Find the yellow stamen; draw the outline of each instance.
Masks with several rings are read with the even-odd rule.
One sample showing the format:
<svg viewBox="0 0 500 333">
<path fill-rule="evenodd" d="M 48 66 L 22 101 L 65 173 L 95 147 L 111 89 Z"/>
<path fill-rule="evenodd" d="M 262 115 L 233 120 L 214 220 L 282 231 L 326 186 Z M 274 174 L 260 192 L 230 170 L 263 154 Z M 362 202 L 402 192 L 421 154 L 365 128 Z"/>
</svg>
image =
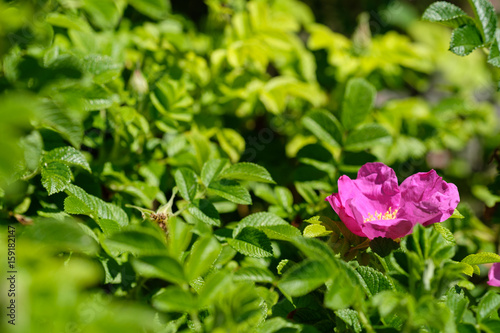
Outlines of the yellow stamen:
<svg viewBox="0 0 500 333">
<path fill-rule="evenodd" d="M 368 213 L 368 217 L 363 217 L 365 222 L 373 221 L 378 220 L 391 220 L 396 218 L 397 213 L 399 209 L 394 210 L 394 212 L 392 212 L 392 207 L 389 207 L 388 211 L 387 211 L 383 214 L 376 211 L 372 214 L 373 213 Z"/>
</svg>

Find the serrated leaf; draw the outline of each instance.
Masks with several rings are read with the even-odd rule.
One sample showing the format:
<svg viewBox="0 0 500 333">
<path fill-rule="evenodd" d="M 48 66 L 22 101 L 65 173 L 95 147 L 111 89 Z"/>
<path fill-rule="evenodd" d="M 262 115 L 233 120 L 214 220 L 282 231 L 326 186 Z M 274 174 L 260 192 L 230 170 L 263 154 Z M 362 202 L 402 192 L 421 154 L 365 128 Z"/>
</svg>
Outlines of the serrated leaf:
<svg viewBox="0 0 500 333">
<path fill-rule="evenodd" d="M 110 250 L 120 252 L 118 253 L 129 252 L 135 255 L 160 255 L 166 253 L 166 244 L 158 237 L 160 236 L 145 230 L 126 230 L 110 235 L 104 242 Z"/>
<path fill-rule="evenodd" d="M 464 263 L 471 265 L 485 264 L 488 263 L 496 263 L 500 262 L 500 255 L 494 253 L 488 252 L 483 252 L 476 254 L 472 254 L 465 257 L 461 262 Z"/>
<path fill-rule="evenodd" d="M 96 216 L 91 216 L 92 218 L 96 218 L 112 220 L 116 221 L 122 227 L 129 224 L 128 217 L 122 209 L 115 205 L 106 202 L 101 199 L 87 193 L 79 187 L 74 185 L 69 185 L 65 190 L 68 194 L 73 196 L 81 200 Z"/>
<path fill-rule="evenodd" d="M 321 237 L 326 236 L 332 233 L 332 231 L 326 230 L 326 229 L 323 225 L 319 224 L 311 224 L 306 227 L 303 232 L 304 237 L 312 238 L 317 237 Z"/>
<path fill-rule="evenodd" d="M 108 82 L 116 78 L 121 74 L 122 68 L 122 64 L 113 61 L 111 57 L 105 55 L 95 54 L 91 54 L 83 57 L 83 69 L 94 76 L 93 81 L 99 84 L 103 84 Z"/>
<path fill-rule="evenodd" d="M 477 48 L 483 46 L 483 41 L 480 33 L 476 26 L 472 25 L 467 25 L 455 29 L 452 34 L 450 44 L 450 51 L 460 56 L 465 56 L 473 52 Z"/>
<path fill-rule="evenodd" d="M 190 282 L 191 281 L 206 273 L 213 264 L 217 259 L 221 251 L 221 246 L 219 242 L 214 237 L 210 236 L 206 236 L 197 240 L 193 245 L 189 256 L 186 262 L 185 267 L 186 276 Z"/>
<path fill-rule="evenodd" d="M 213 203 L 206 199 L 198 199 L 188 206 L 189 213 L 198 219 L 210 225 L 219 226 L 221 225 L 219 214 Z"/>
<path fill-rule="evenodd" d="M 317 110 L 307 113 L 302 119 L 302 124 L 314 135 L 319 139 L 324 142 L 333 147 L 340 147 L 342 140 L 342 128 L 340 124 L 336 118 L 330 112 L 323 110 Z"/>
<path fill-rule="evenodd" d="M 326 281 L 332 278 L 331 273 L 332 273 L 322 261 L 316 260 L 307 260 L 293 267 L 284 274 L 282 278 L 278 283 L 278 287 L 285 293 L 293 297 L 303 296 L 323 285 Z"/>
<path fill-rule="evenodd" d="M 388 144 L 392 141 L 392 138 L 388 131 L 382 126 L 378 124 L 367 124 L 363 125 L 350 133 L 347 137 L 345 144 L 345 149 L 352 151 L 358 151 L 373 147 L 377 145 L 381 145 Z"/>
<path fill-rule="evenodd" d="M 155 256 L 145 256 L 137 258 L 133 258 L 132 265 L 135 271 L 140 275 L 149 278 L 158 278 L 172 283 L 181 284 L 187 283 L 182 267 L 175 259 L 162 255 L 157 255 Z"/>
<path fill-rule="evenodd" d="M 220 181 L 212 182 L 208 188 L 208 192 L 212 194 L 217 195 L 230 201 L 239 204 L 248 205 L 252 204 L 251 196 L 247 189 L 239 185 L 237 182 L 228 180 L 222 180 Z"/>
<path fill-rule="evenodd" d="M 274 190 L 275 196 L 278 204 L 282 207 L 288 212 L 292 211 L 293 201 L 293 196 L 291 192 L 288 188 L 280 186 L 276 186 Z"/>
<path fill-rule="evenodd" d="M 341 319 L 350 327 L 355 331 L 353 332 L 359 333 L 362 331 L 362 327 L 360 321 L 358 312 L 354 310 L 350 309 L 342 309 L 340 310 L 336 310 L 335 313 L 336 316 Z"/>
<path fill-rule="evenodd" d="M 268 183 L 275 183 L 268 171 L 263 167 L 259 165 L 253 163 L 245 162 L 241 162 L 232 165 L 226 169 L 220 174 L 220 178 L 236 179 L 237 180 L 254 181 Z"/>
<path fill-rule="evenodd" d="M 174 177 L 175 181 L 180 194 L 185 200 L 190 201 L 194 200 L 197 192 L 197 177 L 195 173 L 191 169 L 185 168 L 180 168 L 174 172 Z"/>
<path fill-rule="evenodd" d="M 171 286 L 163 289 L 152 297 L 151 302 L 153 307 L 161 311 L 168 312 L 189 312 L 197 310 L 197 300 L 191 292 L 187 291 L 175 286 Z"/>
<path fill-rule="evenodd" d="M 448 2 L 444 1 L 439 1 L 433 3 L 427 8 L 422 17 L 423 20 L 427 21 L 440 23 L 446 26 L 450 27 L 455 28 L 468 24 L 475 25 L 474 20 L 470 17 L 460 8 Z"/>
<path fill-rule="evenodd" d="M 82 153 L 74 148 L 69 146 L 57 148 L 50 151 L 45 154 L 43 158 L 43 162 L 47 163 L 54 162 L 62 162 L 70 166 L 79 166 L 90 172 L 91 172 L 90 166 Z"/>
<path fill-rule="evenodd" d="M 271 242 L 264 232 L 252 227 L 245 227 L 239 232 L 235 238 L 231 239 L 227 239 L 228 244 L 232 247 L 237 251 L 247 256 L 259 258 L 269 257 L 273 256 L 273 251 L 271 246 Z"/>
<path fill-rule="evenodd" d="M 433 226 L 436 231 L 439 232 L 448 244 L 455 245 L 456 243 L 453 233 L 448 229 L 445 227 L 440 223 L 434 223 Z"/>
<path fill-rule="evenodd" d="M 353 78 L 348 81 L 343 102 L 341 120 L 344 127 L 349 130 L 354 128 L 359 124 L 363 122 L 373 107 L 376 95 L 376 88 L 363 78 Z"/>
<path fill-rule="evenodd" d="M 333 264 L 335 255 L 330 247 L 323 242 L 314 238 L 297 237 L 292 240 L 292 243 L 308 257 L 312 259 L 320 260 L 324 260 L 326 258 L 330 258 L 329 263 Z"/>
<path fill-rule="evenodd" d="M 492 64 L 493 66 L 500 67 L 500 49 L 498 41 L 500 37 L 500 30 L 497 30 L 496 37 L 496 38 L 493 42 L 490 48 L 490 51 L 488 57 L 488 63 Z"/>
<path fill-rule="evenodd" d="M 73 146 L 77 148 L 79 147 L 82 141 L 84 132 L 83 126 L 81 120 L 76 117 L 72 117 L 70 113 L 62 109 L 53 103 L 49 102 L 45 102 L 42 112 L 43 116 L 40 120 L 40 125 L 44 127 L 52 129 L 57 132 Z"/>
<path fill-rule="evenodd" d="M 446 295 L 446 304 L 447 308 L 451 310 L 454 319 L 456 324 L 460 323 L 466 310 L 469 303 L 469 299 L 465 295 L 464 291 L 458 287 L 454 286 L 454 287 L 450 288 Z"/>
<path fill-rule="evenodd" d="M 361 277 L 367 288 L 368 288 L 369 294 L 371 296 L 375 295 L 385 290 L 394 290 L 393 284 L 391 282 L 388 277 L 386 277 L 383 273 L 376 270 L 370 267 L 366 266 L 361 266 L 356 269 L 356 271 Z"/>
<path fill-rule="evenodd" d="M 252 227 L 264 232 L 270 239 L 289 240 L 300 236 L 300 231 L 296 228 L 292 226 L 287 222 L 274 214 L 267 212 L 260 212 L 249 215 L 240 221 L 233 231 L 233 237 L 236 237 L 245 227 Z"/>
<path fill-rule="evenodd" d="M 274 280 L 274 276 L 269 270 L 265 268 L 253 267 L 242 267 L 235 272 L 233 279 L 236 281 L 250 281 L 262 283 L 272 283 Z"/>
<path fill-rule="evenodd" d="M 477 316 L 478 314 L 478 319 L 480 322 L 485 319 L 487 319 L 493 312 L 497 312 L 500 307 L 500 295 L 496 293 L 493 291 L 489 291 L 481 300 L 478 305 L 478 309 Z"/>
<path fill-rule="evenodd" d="M 463 219 L 464 217 L 456 208 L 453 213 L 450 217 L 451 218 Z"/>
<path fill-rule="evenodd" d="M 212 181 L 217 178 L 224 168 L 229 162 L 227 159 L 210 159 L 210 160 L 206 162 L 203 166 L 201 173 L 201 179 L 203 183 L 205 186 L 209 186 Z"/>
<path fill-rule="evenodd" d="M 480 23 L 482 30 L 485 42 L 489 43 L 493 41 L 495 36 L 495 32 L 497 28 L 497 19 L 495 9 L 489 0 L 470 0 L 476 16 Z"/>
<path fill-rule="evenodd" d="M 72 175 L 71 171 L 67 165 L 59 162 L 51 162 L 43 164 L 41 171 L 42 180 L 42 184 L 47 191 L 49 195 L 60 192 L 65 190 L 67 186 L 71 183 L 71 179 Z"/>
<path fill-rule="evenodd" d="M 226 293 L 228 289 L 232 286 L 233 275 L 224 270 L 222 270 L 208 276 L 202 288 L 199 292 L 199 303 L 201 307 L 206 307 L 213 303 L 216 299 L 220 299 L 221 295 Z"/>
</svg>

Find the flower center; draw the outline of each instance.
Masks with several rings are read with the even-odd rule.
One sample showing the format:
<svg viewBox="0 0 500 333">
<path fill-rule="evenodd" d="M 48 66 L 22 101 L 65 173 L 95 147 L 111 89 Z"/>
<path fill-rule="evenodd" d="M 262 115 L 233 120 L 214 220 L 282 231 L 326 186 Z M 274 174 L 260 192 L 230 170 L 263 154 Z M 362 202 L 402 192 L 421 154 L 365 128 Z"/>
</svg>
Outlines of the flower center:
<svg viewBox="0 0 500 333">
<path fill-rule="evenodd" d="M 375 211 L 373 215 L 372 213 L 368 213 L 368 217 L 365 218 L 363 215 L 364 221 L 362 222 L 366 222 L 378 220 L 391 220 L 396 218 L 396 215 L 399 209 L 394 210 L 394 212 L 392 212 L 392 207 L 389 207 L 388 211 L 387 211 L 383 214 L 376 211 Z"/>
</svg>

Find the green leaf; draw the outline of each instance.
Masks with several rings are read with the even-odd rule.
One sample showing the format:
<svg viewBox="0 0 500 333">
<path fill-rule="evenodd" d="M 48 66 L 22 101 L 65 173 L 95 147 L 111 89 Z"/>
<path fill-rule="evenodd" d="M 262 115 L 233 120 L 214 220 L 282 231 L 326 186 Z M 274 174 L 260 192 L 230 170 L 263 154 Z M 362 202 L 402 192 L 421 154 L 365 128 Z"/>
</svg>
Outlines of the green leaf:
<svg viewBox="0 0 500 333">
<path fill-rule="evenodd" d="M 369 293 L 367 293 L 371 296 L 375 295 L 385 290 L 394 290 L 394 287 L 390 280 L 383 273 L 372 268 L 367 266 L 360 266 L 355 270 L 361 277 Z"/>
<path fill-rule="evenodd" d="M 120 2 L 112 0 L 84 0 L 83 7 L 90 17 L 91 21 L 98 27 L 102 29 L 110 29 L 115 27 L 119 21 L 121 17 L 123 10 L 123 6 L 120 6 Z"/>
<path fill-rule="evenodd" d="M 206 162 L 203 166 L 201 173 L 201 179 L 204 185 L 208 187 L 213 180 L 217 178 L 224 168 L 229 162 L 227 159 L 210 159 L 210 160 Z"/>
<path fill-rule="evenodd" d="M 335 313 L 336 316 L 344 321 L 348 326 L 352 328 L 354 332 L 358 333 L 362 332 L 362 327 L 360 321 L 358 312 L 354 310 L 350 309 L 342 309 L 340 310 L 336 310 Z"/>
<path fill-rule="evenodd" d="M 465 295 L 464 291 L 458 287 L 453 287 L 449 289 L 446 295 L 446 308 L 450 309 L 453 314 L 453 318 L 455 319 L 455 323 L 457 324 L 461 322 L 465 312 L 469 303 L 469 299 Z"/>
<path fill-rule="evenodd" d="M 193 233 L 191 232 L 192 226 L 184 222 L 179 218 L 175 217 L 171 217 L 168 222 L 168 240 L 167 244 L 169 251 L 169 255 L 175 258 L 179 259 L 190 244 Z"/>
<path fill-rule="evenodd" d="M 47 191 L 49 195 L 60 192 L 65 190 L 66 188 L 71 182 L 72 173 L 67 165 L 59 162 L 51 162 L 49 163 L 44 163 L 41 170 L 42 184 Z"/>
<path fill-rule="evenodd" d="M 103 84 L 113 80 L 118 77 L 121 73 L 123 65 L 119 63 L 113 61 L 111 57 L 105 55 L 95 54 L 91 54 L 84 57 L 83 62 L 83 67 L 85 71 L 93 75 L 93 81 L 99 84 Z"/>
<path fill-rule="evenodd" d="M 59 220 L 47 218 L 36 218 L 33 224 L 25 229 L 21 236 L 44 244 L 62 251 L 71 251 L 96 254 L 99 250 L 99 246 L 93 238 L 86 233 L 79 223 L 72 218 L 66 218 L 63 220 Z"/>
<path fill-rule="evenodd" d="M 70 143 L 74 147 L 78 148 L 82 142 L 84 131 L 82 123 L 78 117 L 72 117 L 71 113 L 50 102 L 43 103 L 43 110 L 41 110 L 43 116 L 40 120 L 40 125 L 44 127 L 52 129 L 57 132 Z"/>
<path fill-rule="evenodd" d="M 456 28 L 467 24 L 471 25 L 475 24 L 474 20 L 470 17 L 460 8 L 448 2 L 444 1 L 439 1 L 433 3 L 427 8 L 422 17 L 423 21 L 437 22 L 449 27 Z"/>
<path fill-rule="evenodd" d="M 198 199 L 188 206 L 188 210 L 191 215 L 207 224 L 217 226 L 221 225 L 219 214 L 213 203 L 206 199 Z"/>
<path fill-rule="evenodd" d="M 135 271 L 140 275 L 149 278 L 157 278 L 174 283 L 179 284 L 187 283 L 182 267 L 175 259 L 162 255 L 157 255 L 155 256 L 146 256 L 138 258 L 133 258 L 132 265 Z"/>
<path fill-rule="evenodd" d="M 490 48 L 490 51 L 488 57 L 488 63 L 489 63 L 494 66 L 499 67 L 500 67 L 500 49 L 498 41 L 500 37 L 499 34 L 500 34 L 500 30 L 497 30 L 496 38 L 493 42 Z"/>
<path fill-rule="evenodd" d="M 376 88 L 363 78 L 353 78 L 348 81 L 343 102 L 341 120 L 344 127 L 349 130 L 354 128 L 365 120 L 366 117 L 372 109 L 375 101 L 376 93 Z"/>
<path fill-rule="evenodd" d="M 483 252 L 476 254 L 472 254 L 465 257 L 461 262 L 464 263 L 471 265 L 485 264 L 488 263 L 496 263 L 500 262 L 500 255 L 494 253 L 488 252 Z"/>
<path fill-rule="evenodd" d="M 302 124 L 314 135 L 319 139 L 325 143 L 333 147 L 339 147 L 342 141 L 342 133 L 341 126 L 337 119 L 330 112 L 323 110 L 316 110 L 308 113 L 302 119 Z"/>
<path fill-rule="evenodd" d="M 321 237 L 326 236 L 332 233 L 332 231 L 326 229 L 323 225 L 319 224 L 311 224 L 306 227 L 303 232 L 304 237 L 312 238 L 317 237 Z"/>
<path fill-rule="evenodd" d="M 89 211 L 93 213 L 88 215 L 95 220 L 98 219 L 104 219 L 116 221 L 121 227 L 128 225 L 129 222 L 128 217 L 122 209 L 110 203 L 105 202 L 101 199 L 87 193 L 79 187 L 74 185 L 68 185 L 64 191 L 69 195 L 77 198 L 88 208 L 82 208 L 78 209 L 74 207 L 73 202 L 68 208 L 67 213 L 74 214 L 84 214 L 80 211 Z"/>
<path fill-rule="evenodd" d="M 69 166 L 79 166 L 90 172 L 91 172 L 90 166 L 82 153 L 74 148 L 69 146 L 57 148 L 50 151 L 45 154 L 43 158 L 43 162 L 47 163 L 54 162 L 61 162 L 66 164 Z"/>
<path fill-rule="evenodd" d="M 198 132 L 199 131 L 193 130 L 190 134 L 188 138 L 191 145 L 194 149 L 197 163 L 199 169 L 195 170 L 200 173 L 203 166 L 209 159 L 210 155 L 210 145 L 209 141 L 205 136 Z"/>
<path fill-rule="evenodd" d="M 478 305 L 477 313 L 478 317 L 478 319 L 480 322 L 483 320 L 488 318 L 492 313 L 497 312 L 500 307 L 500 295 L 494 292 L 495 291 L 490 291 L 486 293 L 486 294 L 481 300 Z"/>
<path fill-rule="evenodd" d="M 358 151 L 373 147 L 377 145 L 382 145 L 389 144 L 392 140 L 392 138 L 388 131 L 383 126 L 373 123 L 375 124 L 369 124 L 363 125 L 350 133 L 347 138 L 345 144 L 345 149 L 352 151 Z"/>
<path fill-rule="evenodd" d="M 232 129 L 228 128 L 218 130 L 216 136 L 221 148 L 228 156 L 230 158 L 231 162 L 236 163 L 240 158 L 245 149 L 245 141 L 241 135 L 236 131 Z"/>
<path fill-rule="evenodd" d="M 497 19 L 495 9 L 489 0 L 469 0 L 474 10 L 476 16 L 481 26 L 485 43 L 489 43 L 493 41 L 495 37 L 495 32 L 497 28 Z"/>
<path fill-rule="evenodd" d="M 293 207 L 293 196 L 291 192 L 288 188 L 280 186 L 276 186 L 274 190 L 275 196 L 279 205 L 285 209 L 285 211 L 289 212 L 293 210 L 292 205 Z"/>
<path fill-rule="evenodd" d="M 185 269 L 186 275 L 189 281 L 192 281 L 202 275 L 205 274 L 217 259 L 222 249 L 220 243 L 214 237 L 210 236 L 206 236 L 197 240 L 193 245 L 189 256 L 187 260 L 185 265 Z"/>
<path fill-rule="evenodd" d="M 193 294 L 187 291 L 175 286 L 170 286 L 162 290 L 152 297 L 151 301 L 153 307 L 161 311 L 166 312 L 189 312 L 197 310 L 197 301 Z"/>
<path fill-rule="evenodd" d="M 433 226 L 435 230 L 441 234 L 441 235 L 445 240 L 448 244 L 455 245 L 456 243 L 453 233 L 448 229 L 445 227 L 440 223 L 434 223 Z"/>
<path fill-rule="evenodd" d="M 463 219 L 464 217 L 456 208 L 453 213 L 450 217 L 450 218 Z"/>
<path fill-rule="evenodd" d="M 24 155 L 26 166 L 29 170 L 33 171 L 37 169 L 39 166 L 42 154 L 43 148 L 43 139 L 39 132 L 35 130 L 28 135 L 21 139 L 21 145 L 24 151 Z M 10 155 L 9 158 L 13 158 Z"/>
<path fill-rule="evenodd" d="M 283 275 L 282 279 L 278 282 L 278 286 L 284 293 L 293 297 L 296 297 L 305 295 L 316 289 L 322 285 L 328 280 L 332 278 L 332 273 L 324 263 L 324 262 L 317 260 L 305 260 L 305 261 L 294 266 Z"/>
<path fill-rule="evenodd" d="M 273 252 L 270 240 L 266 235 L 266 234 L 258 229 L 251 227 L 245 227 L 239 232 L 235 238 L 231 239 L 227 239 L 228 244 L 232 247 L 237 251 L 247 256 L 259 258 L 269 257 L 273 257 Z"/>
<path fill-rule="evenodd" d="M 154 19 L 161 19 L 166 17 L 170 10 L 170 0 L 128 0 L 128 3 L 132 6 L 138 11 L 147 16 Z"/>
<path fill-rule="evenodd" d="M 239 204 L 248 205 L 252 204 L 251 196 L 247 189 L 239 185 L 237 182 L 228 180 L 222 180 L 220 181 L 213 182 L 208 186 L 208 191 L 210 194 L 217 195 L 230 201 Z"/>
<path fill-rule="evenodd" d="M 274 276 L 269 270 L 265 268 L 253 267 L 243 267 L 238 269 L 234 275 L 234 281 L 250 281 L 262 283 L 274 283 Z"/>
<path fill-rule="evenodd" d="M 174 172 L 174 177 L 175 181 L 180 194 L 185 200 L 190 201 L 194 200 L 197 192 L 197 177 L 195 173 L 191 169 L 185 168 L 180 168 Z"/>
<path fill-rule="evenodd" d="M 487 186 L 481 185 L 473 185 L 471 190 L 472 190 L 473 195 L 484 202 L 487 207 L 494 207 L 497 202 L 500 202 L 500 196 L 494 194 L 489 190 Z"/>
<path fill-rule="evenodd" d="M 166 244 L 161 240 L 157 234 L 144 230 L 126 230 L 115 233 L 110 236 L 104 241 L 109 249 L 120 253 L 129 252 L 135 255 L 160 255 L 166 253 Z"/>
<path fill-rule="evenodd" d="M 480 33 L 476 26 L 472 25 L 465 25 L 467 26 L 460 27 L 454 30 L 451 37 L 450 47 L 450 51 L 460 56 L 465 56 L 473 52 L 477 48 L 483 46 L 483 41 Z"/>
<path fill-rule="evenodd" d="M 327 283 L 328 290 L 325 296 L 324 302 L 327 307 L 333 310 L 337 310 L 344 309 L 348 307 L 354 303 L 361 297 L 359 289 L 354 287 L 349 279 L 345 273 L 346 272 L 337 272 L 331 275 L 333 281 Z"/>
<path fill-rule="evenodd" d="M 222 270 L 208 276 L 202 288 L 199 292 L 199 303 L 201 307 L 206 307 L 212 304 L 224 294 L 231 288 L 233 275 L 224 270 Z"/>
<path fill-rule="evenodd" d="M 259 165 L 252 163 L 246 162 L 237 163 L 232 165 L 226 169 L 220 174 L 220 178 L 226 178 L 240 180 L 250 181 L 254 181 L 268 183 L 275 183 L 268 171 L 263 167 Z"/>
<path fill-rule="evenodd" d="M 314 238 L 298 237 L 292 240 L 293 244 L 300 250 L 308 257 L 312 259 L 319 260 L 323 260 L 326 258 L 330 259 L 327 261 L 335 266 L 335 255 L 330 247 L 323 242 Z"/>
<path fill-rule="evenodd" d="M 233 238 L 236 238 L 239 233 L 246 227 L 252 227 L 264 232 L 269 239 L 290 240 L 301 235 L 299 230 L 291 225 L 287 222 L 274 214 L 266 212 L 259 212 L 250 215 L 241 220 L 233 230 Z"/>
<path fill-rule="evenodd" d="M 394 250 L 398 249 L 400 247 L 399 243 L 398 243 L 391 239 L 390 238 L 376 237 L 370 241 L 370 248 L 376 253 L 382 257 L 386 257 L 388 255 Z"/>
</svg>

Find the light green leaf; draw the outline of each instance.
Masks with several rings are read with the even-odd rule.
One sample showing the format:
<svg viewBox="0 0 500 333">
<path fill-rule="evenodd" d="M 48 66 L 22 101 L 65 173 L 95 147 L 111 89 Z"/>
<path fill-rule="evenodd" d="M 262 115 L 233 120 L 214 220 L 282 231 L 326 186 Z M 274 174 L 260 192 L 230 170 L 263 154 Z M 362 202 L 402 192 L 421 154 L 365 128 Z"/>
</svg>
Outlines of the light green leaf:
<svg viewBox="0 0 500 333">
<path fill-rule="evenodd" d="M 269 270 L 265 268 L 255 267 L 243 267 L 238 269 L 234 275 L 234 281 L 250 281 L 262 283 L 272 283 L 274 280 L 274 276 Z"/>
<path fill-rule="evenodd" d="M 151 231 L 141 230 L 126 230 L 110 235 L 104 242 L 111 251 L 115 251 L 119 253 L 129 252 L 135 255 L 161 255 L 167 253 L 166 246 L 163 240 L 161 240 L 159 236 Z"/>
<path fill-rule="evenodd" d="M 84 132 L 82 122 L 76 117 L 72 117 L 70 113 L 62 109 L 53 103 L 49 102 L 45 102 L 42 112 L 43 117 L 40 121 L 40 125 L 54 130 L 59 133 L 75 147 L 78 148 L 82 141 Z"/>
<path fill-rule="evenodd" d="M 495 36 L 495 32 L 497 28 L 497 19 L 495 9 L 492 4 L 489 0 L 469 0 L 474 10 L 476 16 L 479 21 L 482 28 L 483 35 L 485 43 L 489 43 L 493 41 Z"/>
<path fill-rule="evenodd" d="M 61 162 L 66 164 L 69 166 L 79 166 L 90 172 L 91 172 L 90 166 L 82 153 L 74 148 L 69 146 L 57 148 L 50 151 L 45 154 L 43 158 L 43 163 L 57 162 Z"/>
<path fill-rule="evenodd" d="M 226 169 L 220 174 L 220 178 L 226 178 L 239 180 L 254 181 L 262 182 L 267 183 L 275 183 L 268 171 L 263 167 L 259 165 L 252 163 L 246 162 L 237 163 L 232 165 Z"/>
<path fill-rule="evenodd" d="M 189 213 L 198 219 L 210 225 L 219 226 L 221 225 L 219 214 L 213 203 L 206 199 L 198 199 L 188 206 Z"/>
<path fill-rule="evenodd" d="M 194 149 L 197 162 L 198 166 L 197 172 L 201 172 L 203 165 L 209 160 L 210 154 L 210 145 L 209 141 L 206 137 L 196 130 L 193 130 L 189 135 L 188 139 Z"/>
<path fill-rule="evenodd" d="M 325 143 L 333 147 L 339 147 L 342 142 L 342 133 L 341 126 L 337 119 L 330 112 L 323 110 L 316 110 L 308 113 L 302 119 L 302 124 L 314 135 L 319 139 Z"/>
<path fill-rule="evenodd" d="M 120 19 L 123 11 L 123 6 L 121 6 L 119 1 L 109 0 L 84 0 L 83 5 L 84 9 L 90 17 L 93 24 L 102 29 L 110 29 L 115 27 Z"/>
<path fill-rule="evenodd" d="M 439 1 L 433 3 L 427 8 L 422 17 L 423 21 L 437 22 L 449 27 L 456 28 L 467 24 L 474 25 L 474 20 L 470 17 L 460 8 L 448 2 L 444 1 Z"/>
<path fill-rule="evenodd" d="M 191 169 L 185 168 L 180 168 L 174 172 L 174 177 L 175 181 L 180 194 L 185 200 L 190 201 L 194 200 L 197 192 L 197 177 L 195 173 Z"/>
<path fill-rule="evenodd" d="M 463 219 L 464 217 L 456 208 L 453 213 L 450 217 L 450 218 Z"/>
<path fill-rule="evenodd" d="M 378 124 L 373 123 L 364 125 L 351 132 L 348 136 L 345 143 L 345 149 L 352 151 L 358 151 L 373 147 L 377 145 L 382 145 L 389 144 L 392 140 L 392 138 L 387 130 L 382 126 Z"/>
<path fill-rule="evenodd" d="M 440 223 L 434 223 L 433 226 L 436 231 L 439 232 L 448 244 L 455 245 L 456 243 L 453 233 L 448 229 L 445 227 Z"/>
<path fill-rule="evenodd" d="M 151 301 L 153 307 L 161 311 L 168 312 L 189 312 L 197 310 L 197 301 L 193 294 L 187 291 L 175 286 L 170 286 L 162 290 L 152 297 Z"/>
<path fill-rule="evenodd" d="M 221 148 L 228 156 L 233 163 L 235 163 L 240 159 L 241 155 L 245 150 L 245 141 L 241 135 L 236 131 L 232 129 L 228 128 L 218 130 L 216 136 Z"/>
<path fill-rule="evenodd" d="M 149 16 L 151 18 L 156 19 L 160 19 L 164 18 L 169 13 L 170 9 L 170 0 L 128 0 L 128 3 L 132 6 L 138 11 L 145 15 Z"/>
<path fill-rule="evenodd" d="M 42 184 L 47 191 L 49 195 L 60 192 L 65 190 L 68 185 L 70 184 L 72 175 L 69 167 L 65 164 L 58 162 L 52 162 L 48 163 L 44 163 L 41 170 Z"/>
<path fill-rule="evenodd" d="M 199 302 L 201 307 L 208 306 L 213 303 L 216 299 L 221 297 L 221 295 L 225 294 L 232 284 L 233 275 L 224 270 L 222 270 L 208 276 L 202 288 L 199 292 Z"/>
<path fill-rule="evenodd" d="M 206 236 L 197 240 L 193 245 L 189 256 L 186 262 L 185 267 L 186 276 L 190 282 L 206 273 L 213 264 L 217 259 L 221 251 L 221 246 L 219 242 L 214 237 L 210 236 Z"/>
<path fill-rule="evenodd" d="M 495 291 L 490 291 L 486 293 L 486 294 L 481 300 L 478 305 L 478 313 L 477 311 L 478 319 L 479 321 L 483 321 L 483 320 L 488 318 L 492 313 L 497 312 L 500 307 L 500 295 L 494 292 Z"/>
<path fill-rule="evenodd" d="M 273 256 L 273 251 L 271 246 L 271 242 L 264 232 L 252 227 L 246 227 L 239 232 L 235 238 L 231 239 L 227 239 L 228 244 L 232 247 L 237 251 L 247 256 L 259 258 L 269 257 Z"/>
<path fill-rule="evenodd" d="M 323 242 L 314 238 L 297 237 L 293 239 L 292 243 L 308 257 L 312 259 L 319 260 L 323 260 L 328 257 L 328 263 L 335 265 L 334 260 L 335 255 L 330 247 Z"/>
<path fill-rule="evenodd" d="M 455 29 L 452 34 L 450 44 L 450 51 L 460 56 L 465 56 L 473 52 L 477 48 L 483 46 L 483 41 L 480 33 L 476 26 L 472 25 L 467 25 Z"/>
<path fill-rule="evenodd" d="M 190 244 L 193 233 L 191 232 L 192 226 L 184 222 L 180 218 L 174 217 L 170 217 L 168 223 L 168 240 L 167 244 L 169 251 L 169 255 L 175 258 L 179 259 Z"/>
<path fill-rule="evenodd" d="M 175 259 L 162 255 L 158 255 L 154 256 L 146 256 L 132 259 L 132 265 L 135 271 L 140 275 L 149 278 L 159 278 L 173 283 L 180 284 L 187 283 L 182 266 Z"/>
<path fill-rule="evenodd" d="M 497 36 L 500 34 L 500 30 L 497 30 L 497 35 L 490 48 L 490 51 L 488 57 L 488 63 L 492 64 L 493 66 L 500 67 L 500 49 L 498 41 L 500 37 L 500 36 Z"/>
<path fill-rule="evenodd" d="M 472 254 L 465 257 L 461 262 L 464 263 L 471 265 L 485 264 L 488 263 L 496 263 L 500 262 L 500 255 L 494 253 L 488 252 L 483 252 L 476 254 Z"/>
<path fill-rule="evenodd" d="M 326 230 L 326 229 L 323 225 L 319 224 L 311 224 L 306 227 L 303 232 L 304 237 L 312 238 L 317 237 L 321 237 L 326 236 L 332 233 L 332 231 Z"/>
<path fill-rule="evenodd" d="M 335 313 L 336 316 L 341 319 L 350 327 L 354 330 L 354 332 L 358 333 L 362 332 L 362 327 L 360 321 L 358 312 L 354 310 L 350 309 L 342 309 L 340 310 L 336 310 Z"/>
<path fill-rule="evenodd" d="M 203 183 L 205 186 L 209 186 L 212 181 L 217 178 L 224 168 L 229 162 L 227 159 L 210 159 L 210 160 L 206 162 L 203 166 L 201 173 L 201 179 Z"/>
<path fill-rule="evenodd" d="M 121 73 L 123 65 L 114 61 L 111 57 L 105 55 L 95 54 L 91 54 L 83 57 L 83 67 L 85 71 L 93 75 L 93 79 L 97 84 L 103 84 L 113 80 L 118 77 Z"/>
<path fill-rule="evenodd" d="M 24 151 L 24 157 L 27 168 L 32 171 L 36 170 L 39 166 L 43 150 L 43 141 L 42 137 L 39 132 L 35 130 L 28 135 L 21 139 L 21 145 Z M 8 156 L 11 158 L 13 156 Z"/>
<path fill-rule="evenodd" d="M 328 280 L 332 278 L 332 273 L 322 261 L 314 260 L 307 260 L 295 266 L 294 266 L 284 274 L 282 278 L 278 283 L 278 287 L 285 293 L 293 297 L 296 297 L 305 295 L 316 289 L 322 285 Z"/>
<path fill-rule="evenodd" d="M 359 124 L 363 122 L 373 107 L 375 101 L 376 93 L 376 88 L 363 78 L 353 78 L 348 81 L 343 102 L 341 121 L 345 128 L 349 130 L 354 128 Z"/>
<path fill-rule="evenodd" d="M 489 190 L 487 186 L 481 185 L 473 185 L 471 190 L 472 190 L 473 195 L 484 202 L 486 206 L 491 207 L 495 206 L 496 202 L 500 202 L 500 196 L 494 194 Z"/>
<path fill-rule="evenodd" d="M 248 205 L 252 204 L 251 196 L 247 189 L 239 185 L 237 182 L 228 180 L 222 180 L 220 181 L 212 182 L 208 188 L 208 192 L 211 194 L 217 195 L 230 201 L 239 204 Z"/>
<path fill-rule="evenodd" d="M 289 240 L 300 236 L 300 231 L 296 228 L 292 226 L 287 222 L 274 214 L 267 212 L 260 212 L 249 215 L 240 221 L 233 231 L 233 237 L 236 237 L 245 227 L 252 227 L 263 231 L 270 239 Z"/>
</svg>

